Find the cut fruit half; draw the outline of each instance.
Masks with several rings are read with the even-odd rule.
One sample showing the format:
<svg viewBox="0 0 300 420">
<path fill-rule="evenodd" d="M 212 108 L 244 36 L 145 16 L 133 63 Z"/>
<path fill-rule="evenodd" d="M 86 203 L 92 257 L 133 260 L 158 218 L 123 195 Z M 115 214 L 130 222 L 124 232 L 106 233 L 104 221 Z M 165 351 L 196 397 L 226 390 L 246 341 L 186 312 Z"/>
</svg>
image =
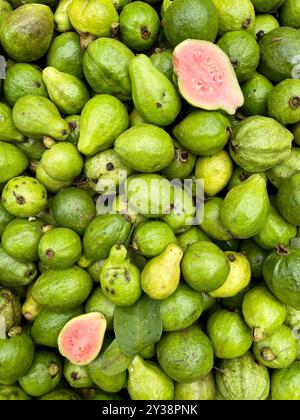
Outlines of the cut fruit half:
<svg viewBox="0 0 300 420">
<path fill-rule="evenodd" d="M 103 314 L 99 312 L 94 312 L 82 315 L 73 318 L 63 327 L 58 336 L 58 344 L 59 352 L 71 362 L 76 365 L 81 366 L 87 365 L 95 359 L 99 353 L 101 349 L 106 328 L 106 320 Z"/>
<path fill-rule="evenodd" d="M 244 102 L 244 98 L 233 67 L 228 56 L 216 45 L 207 41 L 189 39 L 184 41 L 175 48 L 173 54 L 173 63 L 175 76 L 177 79 L 179 90 L 184 99 L 192 105 L 205 110 L 223 110 L 229 114 L 234 115 L 237 109 L 242 106 Z"/>
</svg>

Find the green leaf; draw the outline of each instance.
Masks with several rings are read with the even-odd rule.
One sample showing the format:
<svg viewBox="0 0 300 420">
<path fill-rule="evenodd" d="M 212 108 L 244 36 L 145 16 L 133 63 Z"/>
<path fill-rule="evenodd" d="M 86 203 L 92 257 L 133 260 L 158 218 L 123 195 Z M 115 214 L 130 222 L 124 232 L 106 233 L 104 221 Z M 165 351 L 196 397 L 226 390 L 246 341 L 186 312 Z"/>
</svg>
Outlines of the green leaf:
<svg viewBox="0 0 300 420">
<path fill-rule="evenodd" d="M 117 341 L 123 354 L 128 357 L 133 357 L 141 352 L 146 347 L 158 342 L 160 340 L 162 333 L 162 324 L 158 302 L 151 300 L 147 296 L 143 296 L 135 304 L 129 307 L 116 307 L 114 314 L 114 330 Z"/>
<path fill-rule="evenodd" d="M 116 375 L 126 370 L 129 366 L 132 360 L 123 355 L 119 346 L 116 340 L 113 340 L 112 342 L 105 351 L 99 358 L 99 368 L 101 368 L 106 375 L 111 376 Z"/>
</svg>

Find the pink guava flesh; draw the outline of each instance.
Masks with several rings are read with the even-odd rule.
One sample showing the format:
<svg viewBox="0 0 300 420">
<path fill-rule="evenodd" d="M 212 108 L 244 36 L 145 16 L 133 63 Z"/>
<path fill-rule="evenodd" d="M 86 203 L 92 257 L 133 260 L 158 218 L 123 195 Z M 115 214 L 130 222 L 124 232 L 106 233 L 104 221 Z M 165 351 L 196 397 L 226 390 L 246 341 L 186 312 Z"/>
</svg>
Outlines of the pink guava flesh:
<svg viewBox="0 0 300 420">
<path fill-rule="evenodd" d="M 58 347 L 61 354 L 73 363 L 80 366 L 83 366 L 88 364 L 96 358 L 101 349 L 106 328 L 106 320 L 102 313 L 95 312 L 78 316 L 70 320 L 62 329 L 58 338 Z"/>
<path fill-rule="evenodd" d="M 178 85 L 181 95 L 193 106 L 207 110 L 223 110 L 231 115 L 235 114 L 236 110 L 244 104 L 244 98 L 233 67 L 227 55 L 216 45 L 208 41 L 194 40 L 189 40 L 184 41 L 176 47 L 173 53 L 173 61 L 174 71 L 177 78 Z"/>
</svg>

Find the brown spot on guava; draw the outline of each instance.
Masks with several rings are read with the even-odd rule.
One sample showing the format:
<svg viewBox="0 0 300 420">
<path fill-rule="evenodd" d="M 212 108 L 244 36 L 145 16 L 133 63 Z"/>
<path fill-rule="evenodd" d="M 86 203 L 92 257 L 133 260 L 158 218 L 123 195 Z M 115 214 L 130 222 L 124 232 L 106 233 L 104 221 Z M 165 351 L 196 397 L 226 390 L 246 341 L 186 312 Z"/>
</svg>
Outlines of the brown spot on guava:
<svg viewBox="0 0 300 420">
<path fill-rule="evenodd" d="M 249 177 L 249 175 L 243 172 L 241 173 L 240 173 L 239 177 L 238 177 L 241 182 L 242 182 L 248 179 Z"/>
<path fill-rule="evenodd" d="M 80 378 L 77 372 L 72 372 L 71 374 L 71 378 L 75 381 L 79 380 Z"/>
<path fill-rule="evenodd" d="M 35 81 L 35 85 L 38 89 L 39 88 L 41 87 L 41 83 L 37 80 Z"/>
<path fill-rule="evenodd" d="M 179 154 L 179 161 L 182 163 L 187 163 L 189 159 L 189 152 L 187 151 L 181 151 Z"/>
<path fill-rule="evenodd" d="M 70 129 L 70 131 L 74 131 L 76 129 L 77 125 L 75 121 L 70 121 L 69 123 L 68 121 L 68 125 Z"/>
<path fill-rule="evenodd" d="M 17 195 L 14 191 L 14 194 L 16 198 L 16 203 L 19 205 L 24 205 L 26 202 L 25 198 L 23 196 Z"/>
<path fill-rule="evenodd" d="M 300 97 L 296 96 L 294 96 L 290 99 L 289 103 L 289 106 L 294 110 L 296 110 L 300 105 Z"/>
<path fill-rule="evenodd" d="M 281 256 L 285 256 L 289 255 L 289 251 L 288 248 L 284 247 L 286 246 L 280 245 L 279 246 L 278 245 L 276 249 L 277 251 L 277 255 Z"/>
<path fill-rule="evenodd" d="M 151 34 L 151 33 L 146 27 L 142 27 L 141 30 L 141 35 L 143 39 L 149 39 L 149 38 Z"/>
<path fill-rule="evenodd" d="M 242 24 L 242 29 L 246 29 L 251 25 L 252 21 L 251 17 L 248 17 Z"/>
<path fill-rule="evenodd" d="M 157 101 L 156 106 L 157 108 L 161 108 L 162 106 L 162 104 L 158 102 Z"/>
<path fill-rule="evenodd" d="M 111 289 L 110 293 L 113 295 L 117 294 L 116 293 L 114 289 Z"/>
<path fill-rule="evenodd" d="M 234 153 L 236 153 L 238 148 L 238 145 L 233 143 L 231 143 L 231 148 Z"/>
<path fill-rule="evenodd" d="M 130 274 L 128 270 L 125 270 L 125 280 L 128 284 L 129 283 L 131 279 Z"/>
<path fill-rule="evenodd" d="M 68 131 L 65 129 L 64 128 L 61 132 L 62 135 L 64 136 L 68 134 Z"/>
<path fill-rule="evenodd" d="M 236 261 L 236 257 L 232 254 L 228 255 L 228 260 L 231 262 L 235 262 Z"/>
<path fill-rule="evenodd" d="M 257 32 L 256 37 L 257 41 L 259 41 L 265 36 L 265 32 L 262 30 L 261 30 Z"/>
<path fill-rule="evenodd" d="M 46 257 L 49 259 L 50 259 L 54 258 L 55 254 L 53 250 L 51 249 L 47 249 L 45 253 Z"/>
<path fill-rule="evenodd" d="M 107 171 L 110 171 L 114 169 L 114 167 L 113 163 L 109 162 L 110 163 L 107 163 L 106 167 Z"/>
</svg>

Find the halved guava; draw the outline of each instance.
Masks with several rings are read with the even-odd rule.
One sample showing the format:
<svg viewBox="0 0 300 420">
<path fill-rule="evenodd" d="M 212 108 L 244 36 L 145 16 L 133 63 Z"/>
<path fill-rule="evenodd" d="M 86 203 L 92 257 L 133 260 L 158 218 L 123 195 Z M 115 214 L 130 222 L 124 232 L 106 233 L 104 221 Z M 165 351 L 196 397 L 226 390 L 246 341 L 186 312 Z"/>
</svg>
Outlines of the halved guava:
<svg viewBox="0 0 300 420">
<path fill-rule="evenodd" d="M 101 349 L 106 328 L 106 320 L 103 314 L 99 312 L 93 312 L 72 318 L 61 330 L 58 337 L 58 346 L 60 354 L 76 365 L 81 366 L 87 365 L 95 359 L 99 353 Z"/>
<path fill-rule="evenodd" d="M 176 75 L 179 90 L 184 99 L 193 106 L 207 110 L 223 110 L 231 115 L 235 114 L 236 110 L 244 104 L 244 98 L 233 67 L 227 55 L 216 45 L 207 41 L 189 39 L 184 41 L 175 48 L 173 54 L 173 62 L 175 77 Z"/>
</svg>

